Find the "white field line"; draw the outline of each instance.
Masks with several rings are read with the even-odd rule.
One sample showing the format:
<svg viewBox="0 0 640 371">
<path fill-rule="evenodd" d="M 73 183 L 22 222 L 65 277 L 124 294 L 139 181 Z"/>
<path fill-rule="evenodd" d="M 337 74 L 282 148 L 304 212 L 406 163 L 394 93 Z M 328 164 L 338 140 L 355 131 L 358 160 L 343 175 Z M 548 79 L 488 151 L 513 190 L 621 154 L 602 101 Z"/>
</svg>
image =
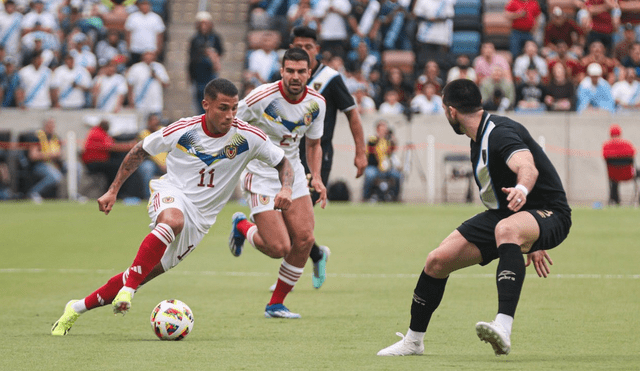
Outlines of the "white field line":
<svg viewBox="0 0 640 371">
<path fill-rule="evenodd" d="M 48 273 L 71 274 L 114 274 L 120 272 L 113 269 L 52 269 L 30 268 L 0 268 L 0 274 L 29 274 Z M 212 271 L 192 271 L 172 270 L 171 274 L 194 276 L 228 276 L 251 277 L 271 277 L 276 275 L 276 272 L 234 272 Z M 548 278 L 565 279 L 580 279 L 635 280 L 640 279 L 640 274 L 550 274 Z M 418 274 L 384 274 L 328 273 L 327 277 L 360 279 L 365 278 L 383 279 L 392 278 L 397 278 L 401 279 L 408 278 L 418 278 Z M 451 275 L 455 278 L 473 279 L 478 278 L 488 278 L 495 279 L 495 274 L 490 273 L 482 274 L 474 274 L 454 273 Z M 311 276 L 311 273 L 306 274 Z"/>
</svg>

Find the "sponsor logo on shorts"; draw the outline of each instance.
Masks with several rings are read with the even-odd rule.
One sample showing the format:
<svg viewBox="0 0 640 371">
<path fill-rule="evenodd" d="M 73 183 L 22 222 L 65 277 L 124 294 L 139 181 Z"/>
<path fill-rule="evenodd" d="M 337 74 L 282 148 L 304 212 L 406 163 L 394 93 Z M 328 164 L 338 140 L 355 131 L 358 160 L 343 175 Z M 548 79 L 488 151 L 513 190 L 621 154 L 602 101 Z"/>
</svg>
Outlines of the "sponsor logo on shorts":
<svg viewBox="0 0 640 371">
<path fill-rule="evenodd" d="M 228 159 L 231 159 L 235 158 L 238 152 L 238 148 L 236 146 L 232 145 L 228 145 L 224 147 L 224 153 Z"/>
<path fill-rule="evenodd" d="M 165 196 L 162 200 L 163 203 L 172 203 L 174 202 L 174 198 L 170 196 L 166 197 Z"/>
<path fill-rule="evenodd" d="M 259 202 L 263 205 L 267 205 L 269 202 L 271 197 L 263 195 L 259 195 Z"/>
<path fill-rule="evenodd" d="M 545 210 L 538 210 L 536 211 L 541 218 L 546 218 L 551 216 L 552 214 L 553 216 L 553 211 Z"/>
</svg>

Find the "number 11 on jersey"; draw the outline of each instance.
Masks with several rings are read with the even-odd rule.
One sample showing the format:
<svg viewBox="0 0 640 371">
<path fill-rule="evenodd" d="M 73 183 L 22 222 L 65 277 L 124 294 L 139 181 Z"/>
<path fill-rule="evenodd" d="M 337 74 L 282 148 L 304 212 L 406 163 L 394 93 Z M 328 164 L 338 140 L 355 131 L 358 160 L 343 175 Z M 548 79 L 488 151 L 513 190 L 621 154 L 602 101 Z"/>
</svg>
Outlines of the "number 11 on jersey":
<svg viewBox="0 0 640 371">
<path fill-rule="evenodd" d="M 205 187 L 213 188 L 214 186 L 213 182 L 215 169 L 211 169 L 207 173 L 206 168 L 199 171 L 200 177 L 200 181 L 198 185 L 197 183 L 197 186 L 201 187 Z M 209 183 L 207 184 L 203 183 L 205 182 L 206 173 L 210 175 L 209 179 Z"/>
</svg>

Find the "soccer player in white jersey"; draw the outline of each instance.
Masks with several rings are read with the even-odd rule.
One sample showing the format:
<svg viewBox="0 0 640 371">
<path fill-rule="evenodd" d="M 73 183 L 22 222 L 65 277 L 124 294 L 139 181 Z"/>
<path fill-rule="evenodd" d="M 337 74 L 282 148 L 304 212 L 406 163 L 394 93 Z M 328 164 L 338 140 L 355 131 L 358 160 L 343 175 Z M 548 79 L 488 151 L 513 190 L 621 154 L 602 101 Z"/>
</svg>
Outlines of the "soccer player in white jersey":
<svg viewBox="0 0 640 371">
<path fill-rule="evenodd" d="M 260 159 L 264 166 L 274 167 L 281 184 L 273 203 L 273 208 L 285 210 L 291 206 L 292 187 L 294 180 L 293 170 L 282 149 L 272 144 L 263 131 L 235 118 L 238 106 L 238 90 L 230 81 L 220 78 L 211 81 L 206 87 L 202 105 L 206 114 L 180 120 L 148 136 L 140 142 L 127 154 L 110 188 L 98 201 L 100 211 L 109 214 L 115 202 L 118 191 L 128 176 L 134 172 L 147 155 L 155 155 L 161 152 L 167 152 L 167 175 L 151 182 L 152 191 L 148 207 L 152 230 L 143 241 L 131 266 L 126 270 L 113 277 L 103 286 L 83 299 L 69 301 L 62 316 L 53 326 L 51 335 L 66 335 L 79 316 L 85 311 L 111 303 L 114 313 L 126 313 L 130 308 L 133 295 L 138 287 L 175 266 L 194 250 L 214 223 L 217 215 L 229 199 L 239 180 L 242 171 L 251 160 Z"/>
<path fill-rule="evenodd" d="M 234 256 L 240 256 L 245 239 L 262 252 L 273 258 L 284 258 L 280 266 L 277 285 L 265 310 L 265 318 L 300 318 L 299 314 L 290 312 L 284 305 L 284 300 L 302 274 L 305 264 L 315 240 L 313 235 L 314 223 L 313 207 L 304 169 L 299 156 L 299 146 L 304 137 L 307 151 L 306 155 L 311 174 L 311 186 L 321 195 L 318 200 L 323 208 L 326 204 L 326 190 L 320 174 L 322 155 L 320 142 L 323 132 L 323 125 L 326 106 L 324 98 L 316 91 L 306 85 L 310 75 L 310 62 L 308 54 L 303 49 L 291 48 L 284 55 L 281 70 L 282 79 L 274 83 L 262 85 L 254 90 L 239 104 L 238 117 L 265 131 L 272 142 L 284 150 L 295 171 L 291 208 L 281 211 L 274 210 L 273 198 L 277 193 L 275 172 L 260 161 L 252 161 L 242 175 L 243 187 L 251 209 L 251 217 L 255 224 L 248 221 L 243 213 L 237 213 L 233 216 L 229 247 Z"/>
</svg>

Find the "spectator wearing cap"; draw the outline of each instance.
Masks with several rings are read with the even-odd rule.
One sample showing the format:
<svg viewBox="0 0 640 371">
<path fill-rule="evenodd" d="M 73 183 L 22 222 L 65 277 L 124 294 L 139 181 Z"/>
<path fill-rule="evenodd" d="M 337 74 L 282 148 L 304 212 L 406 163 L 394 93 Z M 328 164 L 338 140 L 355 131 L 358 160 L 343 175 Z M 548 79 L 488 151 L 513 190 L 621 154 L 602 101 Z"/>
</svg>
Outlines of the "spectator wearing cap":
<svg viewBox="0 0 640 371">
<path fill-rule="evenodd" d="M 548 79 L 548 67 L 545 59 L 538 55 L 538 49 L 537 44 L 533 41 L 530 40 L 525 42 L 524 53 L 515 59 L 513 69 L 513 75 L 517 82 L 523 82 L 526 78 L 527 70 L 534 67 L 537 71 L 539 78 L 544 79 Z"/>
<path fill-rule="evenodd" d="M 636 42 L 636 33 L 633 24 L 627 22 L 624 26 L 623 37 L 615 46 L 613 54 L 614 60 L 620 61 L 624 60 L 630 53 L 632 45 Z M 640 6 L 640 1 L 638 3 Z"/>
<path fill-rule="evenodd" d="M 17 62 L 15 58 L 11 56 L 4 57 L 3 63 L 5 71 L 0 80 L 0 105 L 3 107 L 17 107 L 16 97 L 16 93 L 20 85 L 20 79 L 17 66 Z"/>
<path fill-rule="evenodd" d="M 92 76 L 95 75 L 97 68 L 97 59 L 91 50 L 89 38 L 84 33 L 78 32 L 71 37 L 71 41 L 68 46 L 70 50 L 69 53 L 75 60 L 75 64 L 86 68 Z"/>
<path fill-rule="evenodd" d="M 540 6 L 536 0 L 510 0 L 505 6 L 505 14 L 508 19 L 512 21 L 511 28 L 509 50 L 514 57 L 520 54 L 526 40 L 533 40 L 532 32 L 536 27 L 538 17 L 541 13 Z"/>
<path fill-rule="evenodd" d="M 21 24 L 23 16 L 20 12 L 16 11 L 16 3 L 12 0 L 7 0 L 4 4 L 4 11 L 0 13 L 0 46 L 3 46 L 5 50 L 5 55 L 13 57 L 17 61 L 21 60 L 20 50 L 21 48 Z"/>
<path fill-rule="evenodd" d="M 84 108 L 86 101 L 85 93 L 89 91 L 92 81 L 90 73 L 82 66 L 76 64 L 74 57 L 67 53 L 64 59 L 64 64 L 58 67 L 54 71 L 51 86 L 52 87 L 51 94 L 54 108 L 75 109 L 79 109 Z"/>
<path fill-rule="evenodd" d="M 115 30 L 109 30 L 105 39 L 100 41 L 96 44 L 95 53 L 97 59 L 98 65 L 100 68 L 108 64 L 112 60 L 118 56 L 122 62 L 122 63 L 118 65 L 118 72 L 122 74 L 125 70 L 125 65 L 129 57 L 129 51 L 126 42 L 121 37 L 120 33 Z"/>
<path fill-rule="evenodd" d="M 587 76 L 581 82 L 577 90 L 577 112 L 580 113 L 587 109 L 600 110 L 607 111 L 613 113 L 615 109 L 615 103 L 612 94 L 610 85 L 606 80 L 602 78 L 603 74 L 603 70 L 600 64 L 596 63 L 590 63 L 587 68 Z"/>
<path fill-rule="evenodd" d="M 127 80 L 129 87 L 129 104 L 133 106 L 138 111 L 145 115 L 154 114 L 161 116 L 163 108 L 163 91 L 169 84 L 169 76 L 164 66 L 160 63 L 155 61 L 156 55 L 155 51 L 147 51 L 143 54 L 142 61 L 131 66 L 127 74 Z"/>
<path fill-rule="evenodd" d="M 602 69 L 602 76 L 604 79 L 609 81 L 610 75 L 612 75 L 616 66 L 617 62 L 611 58 L 607 57 L 605 45 L 599 41 L 593 41 L 589 47 L 589 53 L 581 59 L 581 64 L 586 71 L 587 66 L 593 63 L 596 63 L 600 65 Z"/>
<path fill-rule="evenodd" d="M 620 74 L 621 80 L 612 85 L 612 95 L 618 110 L 623 111 L 640 110 L 640 83 L 636 79 L 637 76 L 635 68 L 629 67 L 627 68 L 620 68 Z"/>
<path fill-rule="evenodd" d="M 93 106 L 97 109 L 102 111 L 111 113 L 118 112 L 122 109 L 125 98 L 128 91 L 127 81 L 124 77 L 116 72 L 117 60 L 116 57 L 101 70 L 101 74 L 97 75 L 93 81 Z"/>
<path fill-rule="evenodd" d="M 621 139 L 622 132 L 621 127 L 616 124 L 612 124 L 609 129 L 611 138 L 604 143 L 602 148 L 603 158 L 607 161 L 619 159 L 632 158 L 635 156 L 636 150 L 631 142 L 622 138 Z M 609 179 L 610 189 L 609 204 L 619 205 L 620 202 L 618 188 L 618 182 L 611 179 L 611 175 L 615 175 L 622 176 L 626 169 L 609 169 Z M 631 171 L 638 177 L 638 170 L 633 167 Z"/>
<path fill-rule="evenodd" d="M 158 56 L 161 56 L 163 51 L 165 25 L 161 17 L 157 14 L 151 11 L 151 5 L 148 0 L 138 0 L 138 5 L 139 11 L 129 15 L 125 23 L 125 39 L 129 47 L 131 55 L 129 64 L 132 65 L 141 61 L 142 55 L 145 51 L 150 50 L 155 51 Z"/>
<path fill-rule="evenodd" d="M 213 20 L 211 14 L 205 11 L 201 11 L 196 14 L 196 33 L 192 38 L 190 43 L 188 71 L 194 93 L 194 107 L 199 114 L 203 114 L 204 110 L 201 103 L 204 98 L 204 89 L 207 83 L 217 77 L 221 69 L 221 58 L 224 53 L 224 45 L 222 37 L 214 30 Z"/>
<path fill-rule="evenodd" d="M 33 31 L 38 22 L 41 26 L 41 31 L 52 33 L 56 33 L 59 29 L 55 15 L 45 10 L 45 5 L 43 0 L 34 0 L 31 4 L 31 11 L 24 16 L 21 23 L 22 35 L 25 35 Z"/>
<path fill-rule="evenodd" d="M 573 19 L 568 18 L 559 6 L 553 8 L 550 21 L 545 28 L 544 43 L 544 47 L 553 52 L 557 52 L 555 45 L 556 45 L 557 40 L 563 40 L 567 45 L 570 50 L 574 45 L 578 45 L 582 48 L 584 44 L 584 32 Z"/>
<path fill-rule="evenodd" d="M 51 71 L 43 62 L 42 52 L 37 52 L 30 64 L 24 67 L 19 71 L 20 81 L 20 87 L 17 93 L 17 103 L 20 108 L 39 109 L 47 109 L 51 108 L 51 100 L 50 91 L 52 75 Z"/>
</svg>

